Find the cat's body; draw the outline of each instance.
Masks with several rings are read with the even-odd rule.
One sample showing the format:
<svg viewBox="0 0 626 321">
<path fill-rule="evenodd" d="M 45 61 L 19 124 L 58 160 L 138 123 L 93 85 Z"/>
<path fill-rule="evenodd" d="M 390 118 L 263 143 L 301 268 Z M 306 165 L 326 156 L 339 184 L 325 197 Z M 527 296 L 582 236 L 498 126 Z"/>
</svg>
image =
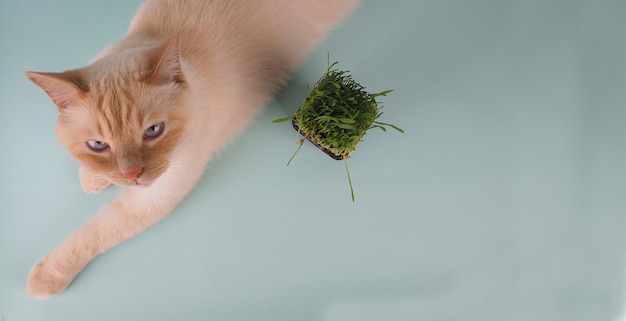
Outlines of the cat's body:
<svg viewBox="0 0 626 321">
<path fill-rule="evenodd" d="M 223 0 L 150 0 L 140 8 L 126 36 L 108 48 L 86 67 L 61 73 L 26 73 L 28 78 L 47 92 L 59 109 L 57 136 L 73 157 L 81 163 L 80 176 L 81 185 L 86 192 L 99 192 L 111 184 L 129 187 L 83 226 L 67 238 L 31 270 L 27 286 L 27 294 L 42 298 L 60 293 L 85 266 L 96 256 L 144 230 L 167 215 L 194 186 L 211 156 L 259 113 L 277 89 L 287 81 L 289 73 L 300 65 L 314 46 L 334 27 L 357 6 L 358 0 L 259 0 L 245 1 Z"/>
</svg>

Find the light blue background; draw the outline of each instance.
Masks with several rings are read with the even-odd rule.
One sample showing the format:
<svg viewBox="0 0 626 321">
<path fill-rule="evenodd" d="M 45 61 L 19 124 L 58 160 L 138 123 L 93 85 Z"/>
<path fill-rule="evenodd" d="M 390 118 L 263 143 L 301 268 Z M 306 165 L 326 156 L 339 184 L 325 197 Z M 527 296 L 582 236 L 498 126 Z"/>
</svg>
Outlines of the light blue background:
<svg viewBox="0 0 626 321">
<path fill-rule="evenodd" d="M 105 46 L 123 35 L 139 1 L 0 0 L 0 309 L 5 321 L 40 320 L 279 320 L 318 321 L 375 320 L 588 321 L 613 320 L 621 311 L 624 287 L 626 175 L 626 1 L 614 0 L 504 0 L 368 1 L 312 54 L 290 84 L 260 118 L 212 161 L 199 185 L 172 215 L 148 231 L 94 260 L 62 295 L 43 302 L 26 296 L 25 285 L 29 269 L 116 194 L 86 195 L 79 188 L 76 164 L 54 138 L 56 109 L 45 94 L 22 77 L 25 70 L 56 71 L 82 66 Z M 343 166 L 307 144 L 289 168 L 284 165 L 294 149 L 294 132 L 287 123 L 273 125 L 270 120 L 292 114 L 299 106 L 307 83 L 312 84 L 325 69 L 327 52 L 371 91 L 396 90 L 385 101 L 383 120 L 404 127 L 406 134 L 371 131 L 349 161 L 357 202 L 351 203 Z"/>
</svg>

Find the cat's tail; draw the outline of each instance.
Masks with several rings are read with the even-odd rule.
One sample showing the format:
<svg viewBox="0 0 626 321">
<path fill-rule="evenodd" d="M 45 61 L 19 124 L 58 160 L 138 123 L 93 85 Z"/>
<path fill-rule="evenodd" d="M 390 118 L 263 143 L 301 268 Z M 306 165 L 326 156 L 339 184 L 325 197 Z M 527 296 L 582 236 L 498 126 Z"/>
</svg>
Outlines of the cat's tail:
<svg viewBox="0 0 626 321">
<path fill-rule="evenodd" d="M 278 31 L 280 45 L 287 52 L 286 61 L 289 69 L 294 70 L 300 66 L 308 56 L 315 46 L 319 44 L 326 36 L 329 32 L 337 26 L 358 7 L 360 0 L 289 0 L 285 2 L 285 7 L 277 10 L 279 11 L 278 20 L 280 27 Z"/>
</svg>

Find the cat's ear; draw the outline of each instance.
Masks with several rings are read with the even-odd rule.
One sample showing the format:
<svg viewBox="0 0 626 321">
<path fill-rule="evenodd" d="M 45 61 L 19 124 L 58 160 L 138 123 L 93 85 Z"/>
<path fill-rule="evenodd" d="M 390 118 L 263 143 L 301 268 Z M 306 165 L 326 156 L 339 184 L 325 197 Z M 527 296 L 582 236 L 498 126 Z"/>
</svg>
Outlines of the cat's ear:
<svg viewBox="0 0 626 321">
<path fill-rule="evenodd" d="M 147 59 L 149 72 L 145 80 L 150 83 L 162 83 L 173 82 L 180 83 L 184 81 L 180 60 L 179 41 L 177 35 L 167 40 L 160 46 L 148 53 Z"/>
<path fill-rule="evenodd" d="M 25 76 L 34 83 L 46 92 L 57 106 L 60 111 L 82 99 L 88 90 L 88 88 L 79 74 L 75 71 L 65 71 L 67 72 L 55 73 L 25 72 Z"/>
</svg>

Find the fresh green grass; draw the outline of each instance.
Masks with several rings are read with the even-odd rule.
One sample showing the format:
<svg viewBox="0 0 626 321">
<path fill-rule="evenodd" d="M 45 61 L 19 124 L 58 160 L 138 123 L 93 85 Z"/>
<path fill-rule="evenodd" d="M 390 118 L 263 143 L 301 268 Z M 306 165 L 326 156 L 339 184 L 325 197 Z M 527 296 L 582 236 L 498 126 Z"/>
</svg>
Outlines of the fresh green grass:
<svg viewBox="0 0 626 321">
<path fill-rule="evenodd" d="M 402 129 L 394 125 L 377 121 L 382 114 L 382 106 L 375 98 L 385 96 L 393 91 L 387 90 L 372 94 L 368 93 L 363 86 L 354 80 L 348 71 L 333 69 L 339 62 L 334 62 L 333 64 L 329 64 L 325 73 L 315 84 L 313 88 L 308 88 L 308 92 L 301 106 L 296 113 L 290 116 L 274 120 L 274 122 L 281 122 L 291 120 L 298 133 L 295 141 L 300 145 L 287 164 L 291 162 L 302 146 L 304 139 L 300 139 L 301 134 L 331 157 L 338 160 L 344 160 L 353 202 L 354 194 L 346 160 L 356 148 L 361 141 L 363 136 L 369 129 L 376 128 L 386 131 L 388 126 L 400 132 L 405 133 Z"/>
</svg>

